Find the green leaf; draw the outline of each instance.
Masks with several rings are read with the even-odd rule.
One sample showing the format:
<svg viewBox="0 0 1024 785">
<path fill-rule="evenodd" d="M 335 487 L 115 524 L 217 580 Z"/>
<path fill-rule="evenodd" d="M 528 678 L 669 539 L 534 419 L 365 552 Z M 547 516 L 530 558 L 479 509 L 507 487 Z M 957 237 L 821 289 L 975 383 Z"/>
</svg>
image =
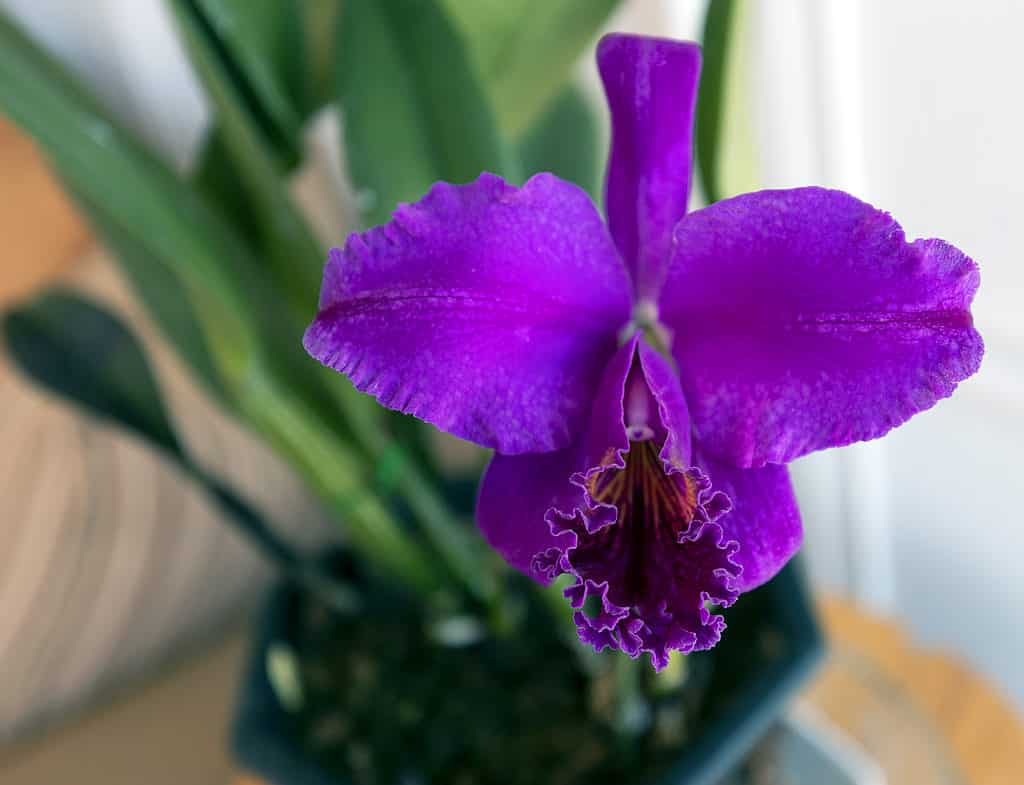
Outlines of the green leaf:
<svg viewBox="0 0 1024 785">
<path fill-rule="evenodd" d="M 174 348 L 194 373 L 220 401 L 226 400 L 224 388 L 186 292 L 173 272 L 152 255 L 151 249 L 132 232 L 123 230 L 104 210 L 102 206 L 94 204 L 90 197 L 73 188 L 68 188 L 78 205 L 118 262 L 120 269 L 146 307 L 149 314 L 168 336 L 173 333 Z"/>
<path fill-rule="evenodd" d="M 302 78 L 306 86 L 306 102 L 304 109 L 307 116 L 335 100 L 336 96 L 335 88 L 338 26 L 342 11 L 342 0 L 305 0 L 300 5 L 304 38 L 305 66 Z"/>
<path fill-rule="evenodd" d="M 238 186 L 242 180 L 238 166 L 229 152 L 223 131 L 215 125 L 211 125 L 202 142 L 195 168 L 189 178 L 194 187 L 201 192 L 207 203 L 224 217 L 240 235 L 253 238 L 259 237 L 261 233 L 261 221 L 253 200 L 246 190 Z"/>
<path fill-rule="evenodd" d="M 237 68 L 219 43 L 212 25 L 194 0 L 171 0 L 186 48 L 215 108 L 224 149 L 230 156 L 240 177 L 241 193 L 255 208 L 260 242 L 256 243 L 262 251 L 276 290 L 284 295 L 294 313 L 304 321 L 314 316 L 322 269 L 324 253 L 288 194 L 283 180 L 284 166 L 261 134 L 254 115 L 248 111 L 244 93 L 230 75 Z"/>
<path fill-rule="evenodd" d="M 536 118 L 562 91 L 584 49 L 589 46 L 618 4 L 618 0 L 444 0 L 445 5 L 467 37 L 498 115 L 500 127 L 513 136 L 518 136 L 531 126 Z"/>
<path fill-rule="evenodd" d="M 94 213 L 103 217 L 99 228 L 130 239 L 136 253 L 156 259 L 177 282 L 194 313 L 220 382 L 233 391 L 243 388 L 259 353 L 247 312 L 244 280 L 229 272 L 246 252 L 191 189 L 184 185 L 164 163 L 152 156 L 105 114 L 68 76 L 5 18 L 0 18 L 0 109 L 37 140 L 73 193 L 83 199 Z M 180 321 L 163 322 L 172 315 L 188 313 L 180 304 L 155 311 L 169 340 L 177 346 L 180 335 L 188 333 Z M 167 282 L 167 275 L 136 277 L 141 289 L 152 289 L 143 299 L 151 302 L 162 295 L 154 291 Z M 189 361 L 196 357 L 194 347 L 181 351 Z"/>
<path fill-rule="evenodd" d="M 469 182 L 485 170 L 516 179 L 491 109 L 464 42 L 436 0 L 388 0 L 384 2 L 345 2 L 340 28 L 339 56 L 337 77 L 344 119 L 344 138 L 350 172 L 362 199 L 364 216 L 370 225 L 386 222 L 398 202 L 419 199 L 434 181 Z"/>
<path fill-rule="evenodd" d="M 216 49 L 218 58 L 226 69 L 234 90 L 239 93 L 249 114 L 258 125 L 265 141 L 284 159 L 297 159 L 301 146 L 302 106 L 304 102 L 304 51 L 303 22 L 297 4 L 283 0 L 186 0 L 174 3 L 202 25 L 209 45 Z"/>
<path fill-rule="evenodd" d="M 201 0 L 198 4 L 229 78 L 268 147 L 285 170 L 291 172 L 302 158 L 304 125 L 310 115 L 334 99 L 334 60 L 337 24 L 342 0 L 305 0 L 297 4 L 284 0 Z M 204 138 L 192 180 L 242 233 L 258 237 L 261 224 L 249 194 L 237 187 L 240 180 L 237 164 L 229 157 L 222 130 L 214 124 Z"/>
<path fill-rule="evenodd" d="M 300 162 L 303 151 L 303 127 L 308 116 L 333 98 L 333 47 L 341 0 L 305 0 L 297 4 L 286 0 L 191 0 L 178 4 L 202 27 L 204 44 L 214 52 L 218 63 L 217 78 L 226 78 L 230 84 L 233 103 L 242 107 L 257 138 L 278 168 L 288 173 Z M 243 177 L 231 146 L 226 141 L 227 132 L 218 126 L 222 118 L 217 117 L 204 138 L 192 181 L 244 236 L 260 238 L 267 224 L 260 215 L 262 209 L 248 188 L 238 188 Z"/>
<path fill-rule="evenodd" d="M 42 386 L 99 417 L 128 428 L 144 439 L 153 442 L 171 454 L 181 456 L 182 450 L 166 413 L 155 378 L 139 344 L 119 320 L 83 298 L 69 292 L 53 291 L 28 304 L 9 311 L 3 318 L 4 334 L 10 355 L 24 372 Z"/>
<path fill-rule="evenodd" d="M 525 173 L 551 172 L 584 188 L 596 202 L 600 173 L 599 131 L 594 111 L 581 90 L 571 85 L 553 102 L 520 142 L 519 151 Z"/>
<path fill-rule="evenodd" d="M 272 147 L 291 165 L 296 161 L 301 151 L 301 130 L 307 117 L 333 99 L 334 60 L 337 22 L 341 11 L 341 0 L 189 0 L 192 12 L 203 19 L 223 61 L 230 66 L 229 76 Z"/>
<path fill-rule="evenodd" d="M 753 137 L 747 76 L 749 69 L 746 59 L 747 47 L 743 45 L 748 4 L 727 0 L 710 0 L 706 14 L 703 36 L 703 67 L 697 106 L 696 129 L 696 157 L 705 196 L 709 204 L 726 197 L 756 189 L 758 185 L 756 151 Z"/>
</svg>

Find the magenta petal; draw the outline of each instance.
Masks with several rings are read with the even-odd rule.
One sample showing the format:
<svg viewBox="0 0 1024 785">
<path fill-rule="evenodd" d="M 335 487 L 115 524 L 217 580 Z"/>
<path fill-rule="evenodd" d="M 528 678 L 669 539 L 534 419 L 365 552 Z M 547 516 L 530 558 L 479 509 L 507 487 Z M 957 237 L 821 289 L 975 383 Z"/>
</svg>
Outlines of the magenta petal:
<svg viewBox="0 0 1024 785">
<path fill-rule="evenodd" d="M 568 482 L 569 478 L 580 469 L 580 449 L 570 448 L 554 452 L 511 456 L 495 454 L 487 468 L 481 482 L 476 511 L 477 522 L 485 538 L 508 563 L 525 574 L 545 583 L 549 582 L 551 575 L 533 569 L 534 558 L 551 548 L 564 547 L 566 538 L 553 535 L 545 518 L 551 507 L 572 508 L 582 499 L 582 490 Z"/>
<path fill-rule="evenodd" d="M 321 362 L 349 376 L 357 388 L 373 395 L 384 405 L 425 419 L 443 430 L 507 454 L 563 449 L 582 431 L 605 359 L 614 351 L 617 331 L 629 317 L 628 280 L 610 237 L 591 201 L 582 190 L 551 175 L 538 175 L 518 189 L 486 173 L 468 185 L 436 184 L 419 203 L 400 206 L 390 223 L 349 237 L 344 250 L 332 250 L 325 272 L 318 315 L 304 337 L 306 349 Z"/>
<path fill-rule="evenodd" d="M 699 47 L 694 44 L 639 36 L 615 34 L 604 37 L 598 45 L 597 59 L 612 118 L 612 136 L 606 186 L 606 209 L 612 236 L 633 276 L 637 299 L 655 298 L 670 255 L 672 228 L 685 213 L 690 188 L 693 122 L 701 60 Z"/>
<path fill-rule="evenodd" d="M 675 251 L 660 302 L 661 318 L 674 332 L 674 350 L 698 440 L 709 453 L 742 467 L 785 462 L 811 451 L 877 437 L 952 393 L 957 384 L 978 369 L 984 346 L 973 326 L 969 307 L 979 281 L 977 265 L 957 249 L 939 239 L 906 243 L 902 229 L 890 216 L 844 193 L 816 187 L 782 191 L 763 191 L 726 200 L 687 216 L 677 227 Z"/>
<path fill-rule="evenodd" d="M 727 495 L 732 503 L 732 509 L 718 520 L 726 539 L 739 542 L 739 549 L 733 558 L 743 568 L 734 586 L 741 592 L 746 592 L 770 580 L 796 553 L 802 542 L 801 518 L 786 466 L 773 464 L 754 469 L 742 469 L 714 459 L 702 451 L 699 444 L 695 446 L 695 463 L 714 480 L 715 488 Z"/>
<path fill-rule="evenodd" d="M 588 429 L 571 447 L 551 453 L 511 456 L 495 454 L 482 480 L 477 503 L 477 521 L 486 539 L 510 564 L 531 577 L 548 583 L 554 574 L 546 567 L 540 570 L 533 560 L 552 548 L 562 549 L 568 545 L 567 537 L 552 534 L 548 517 L 552 509 L 573 509 L 583 504 L 583 491 L 571 478 L 603 459 L 608 451 L 618 452 L 627 450 L 629 445 L 623 425 L 623 398 L 626 379 L 633 363 L 639 338 L 636 336 L 610 356 L 594 392 Z"/>
<path fill-rule="evenodd" d="M 691 453 L 691 426 L 689 412 L 678 375 L 666 359 L 644 342 L 638 344 L 638 354 L 644 378 L 654 400 L 658 406 L 658 417 L 663 429 L 662 439 L 663 447 L 659 457 L 668 464 L 687 468 L 692 464 Z"/>
<path fill-rule="evenodd" d="M 627 382 L 636 364 L 637 348 L 640 342 L 640 334 L 635 334 L 615 351 L 606 365 L 594 393 L 586 431 L 581 443 L 580 469 L 588 468 L 599 463 L 607 457 L 609 452 L 622 453 L 629 449 L 629 440 L 625 423 L 626 416 L 625 403 Z"/>
</svg>

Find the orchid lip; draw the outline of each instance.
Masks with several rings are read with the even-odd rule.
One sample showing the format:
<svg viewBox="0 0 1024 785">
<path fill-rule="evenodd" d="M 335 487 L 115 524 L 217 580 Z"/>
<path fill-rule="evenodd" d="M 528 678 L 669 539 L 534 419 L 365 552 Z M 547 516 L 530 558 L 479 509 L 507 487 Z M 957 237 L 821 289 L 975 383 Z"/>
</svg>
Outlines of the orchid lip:
<svg viewBox="0 0 1024 785">
<path fill-rule="evenodd" d="M 717 519 L 728 512 L 732 503 L 720 492 L 711 492 L 709 479 L 697 469 L 684 469 L 661 458 L 659 440 L 650 438 L 639 441 L 631 439 L 628 451 L 609 450 L 600 465 L 572 479 L 585 491 L 586 507 L 567 514 L 553 509 L 548 516 L 553 533 L 574 535 L 574 545 L 552 549 L 535 557 L 534 570 L 551 577 L 560 572 L 570 572 L 577 581 L 564 592 L 577 612 L 573 615 L 582 640 L 598 650 L 611 646 L 635 657 L 648 652 L 656 670 L 666 666 L 670 650 L 688 652 L 714 646 L 725 627 L 723 619 L 707 610 L 706 602 L 729 606 L 736 598 L 735 582 L 742 570 L 733 559 L 739 544 L 724 537 Z"/>
<path fill-rule="evenodd" d="M 563 572 L 575 579 L 565 593 L 575 611 L 574 617 L 581 640 L 599 650 L 612 647 L 634 657 L 647 652 L 656 670 L 667 666 L 670 651 L 688 652 L 709 648 L 718 641 L 725 626 L 724 619 L 708 610 L 707 601 L 724 607 L 735 601 L 742 568 L 735 558 L 740 546 L 717 521 L 733 507 L 730 498 L 720 490 L 713 490 L 708 475 L 693 465 L 686 402 L 669 361 L 636 334 L 610 360 L 598 391 L 585 453 L 568 480 L 576 491 L 549 502 L 544 517 L 550 536 L 547 546 L 535 551 L 528 568 L 531 575 L 547 584 Z"/>
</svg>

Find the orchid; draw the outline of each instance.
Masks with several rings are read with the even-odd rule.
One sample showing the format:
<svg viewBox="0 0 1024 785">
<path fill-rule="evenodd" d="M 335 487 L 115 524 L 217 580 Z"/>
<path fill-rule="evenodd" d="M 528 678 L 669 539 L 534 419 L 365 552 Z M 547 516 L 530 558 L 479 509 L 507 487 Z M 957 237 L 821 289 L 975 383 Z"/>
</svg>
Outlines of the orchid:
<svg viewBox="0 0 1024 785">
<path fill-rule="evenodd" d="M 893 218 L 845 193 L 816 187 L 748 193 L 687 214 L 700 49 L 691 43 L 613 34 L 601 40 L 596 56 L 612 116 L 612 140 L 605 195 L 606 224 L 581 188 L 541 173 L 518 188 L 486 172 L 468 185 L 435 184 L 418 203 L 400 205 L 389 224 L 351 235 L 344 248 L 330 251 L 317 316 L 305 335 L 306 350 L 382 403 L 495 451 L 480 488 L 477 519 L 484 536 L 511 564 L 542 583 L 566 573 L 579 637 L 595 647 L 649 654 L 656 669 L 666 666 L 670 652 L 706 649 L 718 642 L 725 624 L 709 605 L 727 606 L 777 573 L 799 548 L 803 529 L 785 463 L 813 451 L 878 437 L 945 397 L 978 368 L 984 347 L 968 310 L 980 278 L 974 261 L 941 239 L 908 241 Z"/>
</svg>

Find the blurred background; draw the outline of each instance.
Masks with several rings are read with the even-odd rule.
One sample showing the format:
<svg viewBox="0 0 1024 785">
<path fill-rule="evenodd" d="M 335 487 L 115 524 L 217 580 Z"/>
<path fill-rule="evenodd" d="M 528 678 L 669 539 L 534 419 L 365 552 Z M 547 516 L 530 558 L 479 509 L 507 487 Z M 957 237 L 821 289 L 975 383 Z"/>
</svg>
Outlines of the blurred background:
<svg viewBox="0 0 1024 785">
<path fill-rule="evenodd" d="M 894 213 L 911 237 L 940 235 L 976 258 L 983 272 L 975 316 L 988 348 L 982 371 L 948 399 L 881 442 L 810 456 L 793 465 L 806 527 L 805 564 L 820 592 L 889 622 L 900 631 L 899 645 L 941 652 L 989 684 L 996 702 L 1024 713 L 1024 519 L 1018 498 L 1024 436 L 1024 276 L 1013 235 L 1024 207 L 1024 107 L 1015 84 L 1024 67 L 1018 32 L 1024 25 L 1024 6 L 1014 0 L 966 3 L 955 0 L 749 0 L 737 41 L 732 112 L 726 120 L 734 158 L 723 165 L 731 191 L 816 184 L 841 188 Z M 81 417 L 29 386 L 0 360 L 0 740 L 22 737 L 212 637 L 248 609 L 270 578 L 267 569 L 182 479 L 134 440 Z M 285 467 L 206 401 L 157 334 L 82 219 L 69 204 L 26 138 L 0 118 L 1 305 L 14 302 L 57 278 L 88 290 L 128 317 L 143 336 L 191 448 L 289 525 L 296 540 L 312 544 L 333 536 L 320 511 Z M 2 8 L 86 83 L 108 108 L 180 171 L 194 166 L 211 115 L 162 0 L 0 0 Z M 326 240 L 337 244 L 354 225 L 353 199 L 335 143 L 337 114 L 322 111 L 305 134 L 310 163 L 294 177 L 293 189 Z M 627 0 L 607 28 L 697 39 L 705 4 L 696 0 Z M 597 90 L 590 51 L 579 65 L 582 78 Z"/>
</svg>

